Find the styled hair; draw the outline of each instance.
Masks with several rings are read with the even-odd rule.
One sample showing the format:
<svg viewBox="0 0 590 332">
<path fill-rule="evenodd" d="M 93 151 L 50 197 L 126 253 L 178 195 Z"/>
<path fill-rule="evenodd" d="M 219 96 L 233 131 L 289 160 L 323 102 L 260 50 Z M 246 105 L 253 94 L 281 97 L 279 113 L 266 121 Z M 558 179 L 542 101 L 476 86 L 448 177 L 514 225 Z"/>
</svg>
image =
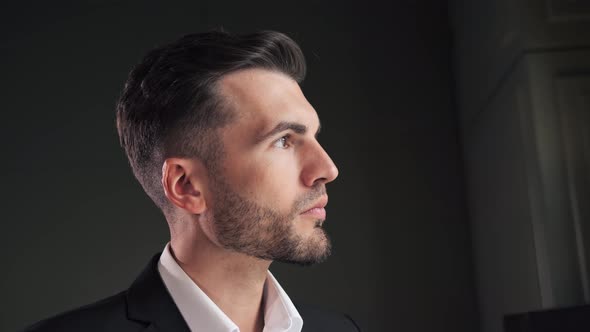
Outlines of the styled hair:
<svg viewBox="0 0 590 332">
<path fill-rule="evenodd" d="M 217 130 L 230 123 L 235 117 L 236 110 L 228 106 L 218 91 L 217 83 L 224 75 L 244 69 L 257 68 L 280 72 L 301 83 L 305 77 L 306 65 L 302 51 L 294 41 L 284 34 L 273 31 L 262 31 L 250 34 L 237 35 L 222 31 L 212 31 L 186 35 L 171 43 L 151 50 L 131 71 L 116 107 L 116 123 L 121 145 L 125 151 L 134 174 L 146 193 L 165 214 L 172 206 L 165 197 L 161 182 L 161 173 L 164 160 L 170 157 L 195 157 L 200 159 L 210 171 L 214 172 L 223 153 L 223 147 L 218 138 Z"/>
</svg>

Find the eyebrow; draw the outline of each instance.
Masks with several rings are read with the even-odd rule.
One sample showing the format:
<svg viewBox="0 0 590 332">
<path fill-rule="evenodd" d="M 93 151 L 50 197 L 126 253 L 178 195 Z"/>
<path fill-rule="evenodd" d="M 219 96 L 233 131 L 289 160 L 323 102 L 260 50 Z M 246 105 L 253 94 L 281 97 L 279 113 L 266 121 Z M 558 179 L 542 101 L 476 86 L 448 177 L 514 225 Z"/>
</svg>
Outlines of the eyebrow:
<svg viewBox="0 0 590 332">
<path fill-rule="evenodd" d="M 308 132 L 308 127 L 300 123 L 283 121 L 277 124 L 274 128 L 267 132 L 261 135 L 257 138 L 257 142 L 261 142 L 279 133 L 287 130 L 291 130 L 298 134 L 302 135 Z M 319 134 L 321 127 L 321 123 L 320 123 L 316 132 L 315 137 Z"/>
</svg>

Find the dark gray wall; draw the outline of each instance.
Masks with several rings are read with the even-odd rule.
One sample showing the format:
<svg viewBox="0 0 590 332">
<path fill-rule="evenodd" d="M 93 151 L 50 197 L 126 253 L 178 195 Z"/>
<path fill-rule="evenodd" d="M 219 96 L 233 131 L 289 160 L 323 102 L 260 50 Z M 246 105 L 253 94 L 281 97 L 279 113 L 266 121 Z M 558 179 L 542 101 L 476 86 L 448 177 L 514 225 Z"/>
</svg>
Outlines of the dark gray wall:
<svg viewBox="0 0 590 332">
<path fill-rule="evenodd" d="M 455 108 L 451 97 L 450 36 L 445 3 L 434 1 L 396 1 L 395 5 L 376 2 L 355 3 L 205 1 L 201 2 L 91 1 L 59 6 L 54 2 L 2 11 L 0 52 L 2 59 L 2 182 L 3 220 L 0 256 L 2 262 L 0 330 L 10 331 L 57 312 L 92 301 L 126 288 L 151 256 L 162 249 L 168 237 L 164 219 L 135 182 L 116 138 L 113 107 L 129 69 L 147 49 L 185 33 L 221 26 L 236 33 L 268 28 L 286 32 L 300 43 L 309 60 L 309 76 L 302 88 L 320 115 L 324 127 L 320 139 L 341 170 L 339 179 L 329 187 L 330 201 L 327 227 L 336 248 L 331 260 L 319 266 L 305 269 L 275 264 L 271 268 L 292 298 L 351 313 L 368 331 L 475 331 L 476 321 L 471 254 Z"/>
<path fill-rule="evenodd" d="M 482 1 L 454 0 L 450 2 L 458 101 L 466 169 L 480 320 L 480 332 L 500 332 L 504 330 L 504 316 L 509 315 L 590 303 L 590 221 L 589 196 L 585 193 L 590 191 L 588 146 L 590 142 L 588 117 L 590 84 L 590 3 L 586 1 L 490 0 Z"/>
</svg>

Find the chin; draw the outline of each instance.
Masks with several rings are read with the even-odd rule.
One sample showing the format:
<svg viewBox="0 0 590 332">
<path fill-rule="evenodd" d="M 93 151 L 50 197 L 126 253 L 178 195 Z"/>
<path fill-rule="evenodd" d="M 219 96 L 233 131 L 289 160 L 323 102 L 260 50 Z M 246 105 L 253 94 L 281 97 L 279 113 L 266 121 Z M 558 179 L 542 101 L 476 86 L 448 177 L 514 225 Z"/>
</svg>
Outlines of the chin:
<svg viewBox="0 0 590 332">
<path fill-rule="evenodd" d="M 285 263 L 295 264 L 301 266 L 310 266 L 318 264 L 323 262 L 327 260 L 331 253 L 331 247 L 326 243 L 323 247 L 319 248 L 315 248 L 314 247 L 315 251 L 306 253 L 302 255 L 299 255 L 295 257 L 290 257 L 286 259 L 278 260 Z"/>
<path fill-rule="evenodd" d="M 314 229 L 313 234 L 307 240 L 305 244 L 306 248 L 302 251 L 305 251 L 307 260 L 310 260 L 316 262 L 322 262 L 327 259 L 331 252 L 331 244 L 324 230 L 320 227 Z"/>
</svg>

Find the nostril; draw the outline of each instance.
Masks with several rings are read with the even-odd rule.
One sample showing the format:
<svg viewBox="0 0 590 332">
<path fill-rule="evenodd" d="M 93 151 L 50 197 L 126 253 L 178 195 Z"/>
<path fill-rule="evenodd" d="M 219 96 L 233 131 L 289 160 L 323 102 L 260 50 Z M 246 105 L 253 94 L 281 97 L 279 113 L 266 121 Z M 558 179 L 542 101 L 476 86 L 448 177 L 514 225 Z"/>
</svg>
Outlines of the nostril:
<svg viewBox="0 0 590 332">
<path fill-rule="evenodd" d="M 315 180 L 313 184 L 314 186 L 320 184 L 325 184 L 326 182 L 330 182 L 326 179 L 328 178 L 323 177 L 321 178 L 319 178 Z"/>
</svg>

